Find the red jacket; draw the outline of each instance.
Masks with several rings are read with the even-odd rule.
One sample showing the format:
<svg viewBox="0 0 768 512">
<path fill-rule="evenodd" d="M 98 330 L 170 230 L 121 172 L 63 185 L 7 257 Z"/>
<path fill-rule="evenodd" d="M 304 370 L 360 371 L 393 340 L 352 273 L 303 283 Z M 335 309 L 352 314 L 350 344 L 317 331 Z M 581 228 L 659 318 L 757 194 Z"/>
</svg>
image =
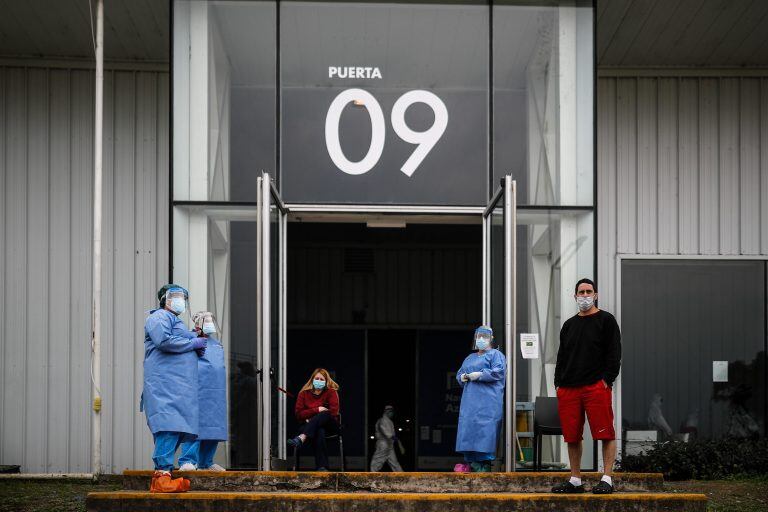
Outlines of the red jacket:
<svg viewBox="0 0 768 512">
<path fill-rule="evenodd" d="M 300 392 L 297 398 L 295 409 L 295 417 L 301 422 L 308 420 L 319 413 L 318 407 L 322 406 L 328 409 L 332 417 L 338 421 L 339 417 L 339 398 L 336 390 L 325 388 L 319 395 L 315 395 L 311 390 L 305 390 Z"/>
</svg>

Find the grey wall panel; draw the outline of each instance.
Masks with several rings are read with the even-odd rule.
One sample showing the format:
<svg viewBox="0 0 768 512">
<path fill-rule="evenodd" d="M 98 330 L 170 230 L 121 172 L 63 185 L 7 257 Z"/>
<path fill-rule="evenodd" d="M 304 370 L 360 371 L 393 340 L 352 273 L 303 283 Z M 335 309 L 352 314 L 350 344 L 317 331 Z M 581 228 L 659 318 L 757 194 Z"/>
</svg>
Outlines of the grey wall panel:
<svg viewBox="0 0 768 512">
<path fill-rule="evenodd" d="M 0 67 L 0 151 L 2 214 L 0 221 L 0 314 L 4 324 L 0 330 L 0 464 L 20 464 L 25 472 L 90 472 L 91 466 L 90 348 L 93 155 L 93 71 L 64 68 Z M 167 73 L 120 71 L 105 73 L 102 366 L 102 430 L 103 470 L 116 473 L 127 467 L 150 467 L 151 437 L 137 408 L 142 385 L 143 325 L 146 310 L 153 306 L 155 289 L 168 278 L 168 128 L 169 82 Z"/>
<path fill-rule="evenodd" d="M 602 303 L 609 309 L 615 306 L 618 290 L 616 261 L 618 254 L 681 255 L 768 255 L 768 117 L 768 79 L 759 77 L 669 77 L 667 71 L 664 78 L 644 77 L 601 77 L 598 82 L 598 264 Z"/>
</svg>

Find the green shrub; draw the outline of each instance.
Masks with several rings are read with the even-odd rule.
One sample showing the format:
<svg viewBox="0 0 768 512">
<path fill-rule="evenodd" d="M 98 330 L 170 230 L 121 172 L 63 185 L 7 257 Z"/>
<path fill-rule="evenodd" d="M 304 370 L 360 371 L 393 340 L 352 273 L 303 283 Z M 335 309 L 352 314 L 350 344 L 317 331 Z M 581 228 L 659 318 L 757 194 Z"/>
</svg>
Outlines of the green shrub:
<svg viewBox="0 0 768 512">
<path fill-rule="evenodd" d="M 618 464 L 620 470 L 630 472 L 661 472 L 668 480 L 703 479 L 718 479 L 736 475 L 755 475 L 768 474 L 768 439 L 754 440 L 721 439 L 708 441 L 680 442 L 669 442 L 663 443 L 642 455 L 626 455 Z"/>
</svg>

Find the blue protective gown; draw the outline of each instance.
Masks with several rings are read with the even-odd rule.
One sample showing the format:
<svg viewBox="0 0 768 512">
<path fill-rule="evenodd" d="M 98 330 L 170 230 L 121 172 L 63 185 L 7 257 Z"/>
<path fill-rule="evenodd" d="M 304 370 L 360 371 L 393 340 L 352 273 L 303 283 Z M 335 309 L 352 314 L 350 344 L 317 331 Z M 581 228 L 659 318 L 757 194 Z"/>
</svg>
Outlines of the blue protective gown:
<svg viewBox="0 0 768 512">
<path fill-rule="evenodd" d="M 226 373 L 223 347 L 219 341 L 209 336 L 205 355 L 198 360 L 199 404 L 200 411 L 198 440 L 204 440 L 227 441 L 227 433 Z"/>
<path fill-rule="evenodd" d="M 497 437 L 503 413 L 503 401 L 506 372 L 506 360 L 504 355 L 496 349 L 490 349 L 483 354 L 473 353 L 466 358 L 456 375 L 457 380 L 463 389 L 460 407 L 458 429 L 456 441 L 456 451 L 461 453 L 474 452 L 492 454 L 496 452 Z M 465 373 L 467 374 L 481 370 L 482 376 L 476 381 L 462 382 L 460 376 Z"/>
<path fill-rule="evenodd" d="M 199 415 L 198 404 L 198 356 L 192 347 L 192 340 L 196 338 L 196 334 L 188 330 L 182 320 L 172 313 L 164 309 L 151 310 L 145 324 L 144 386 L 142 396 L 142 406 L 146 413 L 148 426 L 153 434 L 160 432 L 179 432 L 194 436 L 198 434 Z"/>
</svg>

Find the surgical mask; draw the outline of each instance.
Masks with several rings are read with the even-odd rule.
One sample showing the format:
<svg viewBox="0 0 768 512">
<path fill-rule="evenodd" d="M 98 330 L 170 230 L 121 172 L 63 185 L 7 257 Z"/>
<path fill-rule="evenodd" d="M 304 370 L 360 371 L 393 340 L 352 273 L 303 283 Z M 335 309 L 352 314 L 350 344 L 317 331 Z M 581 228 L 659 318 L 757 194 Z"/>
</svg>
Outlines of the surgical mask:
<svg viewBox="0 0 768 512">
<path fill-rule="evenodd" d="M 323 380 L 317 379 L 313 379 L 313 385 L 314 389 L 321 390 L 319 389 L 324 389 L 327 383 Z"/>
<path fill-rule="evenodd" d="M 215 334 L 217 332 L 216 329 L 215 324 L 211 322 L 204 322 L 202 328 L 202 332 L 207 335 Z"/>
<path fill-rule="evenodd" d="M 171 299 L 170 306 L 171 310 L 178 315 L 180 315 L 185 312 L 186 306 L 186 301 L 181 297 L 174 297 Z"/>
<path fill-rule="evenodd" d="M 476 341 L 476 348 L 482 351 L 486 350 L 490 345 L 490 341 L 486 338 L 478 338 Z"/>
<path fill-rule="evenodd" d="M 593 307 L 594 303 L 594 296 L 578 296 L 576 299 L 578 308 L 581 312 L 585 312 L 589 310 Z"/>
</svg>

